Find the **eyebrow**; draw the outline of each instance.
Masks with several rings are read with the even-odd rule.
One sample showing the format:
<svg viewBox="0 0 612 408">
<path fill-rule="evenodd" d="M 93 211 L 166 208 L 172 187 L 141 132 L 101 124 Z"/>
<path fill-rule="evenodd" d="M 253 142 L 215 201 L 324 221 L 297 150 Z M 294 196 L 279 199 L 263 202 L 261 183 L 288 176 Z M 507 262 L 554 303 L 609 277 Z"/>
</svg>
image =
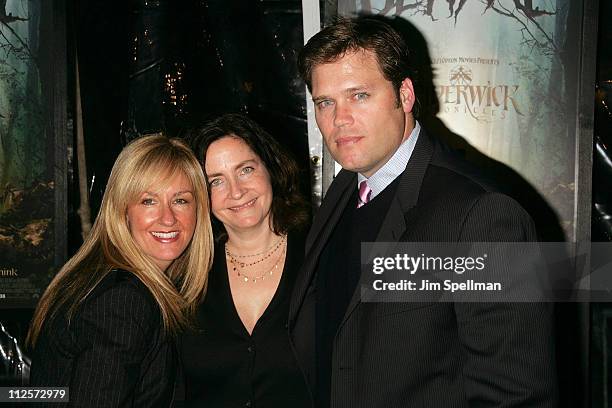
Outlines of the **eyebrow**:
<svg viewBox="0 0 612 408">
<path fill-rule="evenodd" d="M 178 192 L 177 192 L 172 196 L 175 196 L 185 194 L 192 194 L 193 196 L 193 191 L 191 190 L 183 190 Z"/>
<path fill-rule="evenodd" d="M 364 84 L 365 85 L 361 85 L 353 87 L 348 88 L 343 90 L 342 93 L 347 94 L 351 94 L 358 91 L 366 91 L 368 88 L 368 86 Z M 312 99 L 313 103 L 316 103 L 323 100 L 329 99 L 333 99 L 332 97 L 325 95 L 319 95 L 321 96 L 313 97 Z"/>
<path fill-rule="evenodd" d="M 174 194 L 173 193 L 173 197 L 184 194 L 192 194 L 193 196 L 193 191 L 191 190 L 183 190 L 179 191 Z M 158 197 L 159 195 L 159 194 L 154 192 L 148 191 L 146 191 L 142 194 Z"/>
<path fill-rule="evenodd" d="M 238 163 L 235 167 L 234 165 L 234 169 L 237 169 L 249 163 L 253 163 L 257 164 L 257 161 L 254 159 L 248 159 Z M 211 174 L 208 174 L 206 175 L 208 179 L 215 177 L 221 176 L 224 174 L 220 173 L 215 173 Z"/>
</svg>

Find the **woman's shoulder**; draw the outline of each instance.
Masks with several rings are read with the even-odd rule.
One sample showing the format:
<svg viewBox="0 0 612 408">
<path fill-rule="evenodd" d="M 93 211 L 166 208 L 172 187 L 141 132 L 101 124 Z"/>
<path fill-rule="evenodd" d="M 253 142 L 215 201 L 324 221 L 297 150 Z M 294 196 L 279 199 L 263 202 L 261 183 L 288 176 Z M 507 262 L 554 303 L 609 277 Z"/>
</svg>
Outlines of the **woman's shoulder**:
<svg viewBox="0 0 612 408">
<path fill-rule="evenodd" d="M 294 230 L 290 231 L 287 235 L 288 243 L 293 246 L 299 247 L 303 247 L 304 244 L 306 239 L 307 233 L 309 231 L 302 229 L 298 230 Z"/>
<path fill-rule="evenodd" d="M 105 321 L 112 320 L 118 320 L 138 322 L 138 326 L 144 329 L 157 325 L 160 315 L 159 308 L 151 292 L 141 280 L 133 273 L 122 269 L 112 269 L 106 275 L 86 297 L 79 308 L 76 316 L 78 320 L 94 320 L 101 319 Z"/>
<path fill-rule="evenodd" d="M 300 266 L 303 261 L 306 235 L 306 232 L 301 230 L 302 231 L 292 231 L 288 233 L 287 238 L 287 252 L 289 263 L 294 264 Z"/>
<path fill-rule="evenodd" d="M 45 331 L 39 340 L 36 348 L 48 352 L 48 348 L 62 350 L 68 355 L 78 354 L 84 350 L 90 350 L 99 344 L 109 341 L 130 350 L 138 350 L 158 335 L 162 327 L 161 314 L 152 295 L 143 283 L 131 272 L 120 270 L 112 270 L 80 301 L 74 313 L 69 315 L 65 305 L 52 319 L 45 323 Z"/>
<path fill-rule="evenodd" d="M 133 273 L 129 271 L 121 269 L 111 269 L 95 287 L 87 297 L 87 300 L 92 300 L 99 297 L 118 296 L 133 296 L 135 301 L 140 301 L 146 303 L 155 303 L 153 296 L 145 284 Z"/>
</svg>

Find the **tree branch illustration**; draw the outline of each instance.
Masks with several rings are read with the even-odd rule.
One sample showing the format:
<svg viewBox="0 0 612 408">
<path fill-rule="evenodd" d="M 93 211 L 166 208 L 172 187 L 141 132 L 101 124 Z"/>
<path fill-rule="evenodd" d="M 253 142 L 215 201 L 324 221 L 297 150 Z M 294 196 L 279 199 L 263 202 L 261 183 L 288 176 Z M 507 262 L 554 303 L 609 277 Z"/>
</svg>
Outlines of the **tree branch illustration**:
<svg viewBox="0 0 612 408">
<path fill-rule="evenodd" d="M 560 53 L 558 48 L 551 36 L 543 29 L 540 23 L 536 21 L 536 18 L 544 15 L 553 15 L 556 13 L 539 9 L 539 7 L 533 8 L 531 0 L 525 0 L 524 4 L 517 0 L 512 0 L 516 9 L 512 10 L 504 5 L 502 0 L 493 1 L 487 0 L 486 5 L 485 12 L 490 9 L 499 14 L 514 20 L 522 26 L 521 32 L 525 40 L 524 43 L 536 46 L 545 52 L 551 52 L 557 55 Z M 531 22 L 535 28 L 546 40 L 545 42 L 540 41 L 530 27 L 528 22 Z M 518 10 L 528 20 L 526 21 L 519 17 Z"/>
<path fill-rule="evenodd" d="M 27 43 L 17 34 L 13 28 L 9 26 L 9 24 L 1 20 L 0 21 L 0 29 L 2 26 L 7 28 L 27 52 L 29 56 L 32 60 L 37 61 L 34 55 L 30 49 Z M 14 45 L 9 40 L 4 33 L 0 30 L 2 36 L 7 42 L 9 44 L 16 50 L 21 50 L 21 48 Z"/>
<path fill-rule="evenodd" d="M 28 18 L 12 15 L 14 14 L 10 13 L 7 14 L 6 10 L 6 6 L 7 0 L 0 0 L 0 32 L 1 35 L 7 43 L 13 47 L 13 51 L 17 50 L 17 56 L 19 51 L 26 50 L 29 55 L 29 57 L 36 61 L 35 57 L 28 45 L 14 29 L 10 25 L 11 23 L 23 21 L 27 21 Z M 17 40 L 22 46 L 21 48 L 11 43 L 5 34 L 1 29 L 4 26 Z"/>
<path fill-rule="evenodd" d="M 456 26 L 458 16 L 461 11 L 465 5 L 467 1 L 468 0 L 460 0 L 460 1 L 456 9 L 454 11 L 455 0 L 446 0 L 449 5 L 449 11 L 450 13 L 449 18 L 454 16 L 454 21 Z"/>
<path fill-rule="evenodd" d="M 2 15 L 0 13 L 0 22 L 7 24 L 16 21 L 26 21 L 29 19 L 17 16 L 13 16 L 10 12 L 7 16 L 6 14 Z"/>
<path fill-rule="evenodd" d="M 405 4 L 404 0 L 386 0 L 385 5 L 382 9 L 377 12 L 381 15 L 386 15 L 392 12 L 393 9 L 395 9 L 394 15 L 400 15 L 407 11 L 414 10 L 413 14 L 421 14 L 429 16 L 433 21 L 438 20 L 433 17 L 433 6 L 436 0 L 417 0 L 409 4 Z M 370 10 L 367 11 L 371 12 L 372 10 L 370 6 Z M 366 11 L 364 7 L 361 8 Z"/>
<path fill-rule="evenodd" d="M 532 0 L 479 0 L 484 6 L 483 15 L 491 10 L 500 15 L 513 20 L 518 23 L 524 39 L 523 43 L 541 51 L 546 54 L 561 54 L 552 37 L 543 27 L 538 18 L 555 15 L 556 11 L 547 10 L 538 6 L 534 7 Z M 382 9 L 372 9 L 369 1 L 362 3 L 362 11 L 369 13 L 375 12 L 381 15 L 400 15 L 407 12 L 414 16 L 418 14 L 430 17 L 432 21 L 438 21 L 433 12 L 437 0 L 414 0 L 410 1 L 402 0 L 386 0 Z M 456 24 L 459 16 L 469 0 L 445 0 L 448 5 L 449 18 L 454 18 Z"/>
</svg>

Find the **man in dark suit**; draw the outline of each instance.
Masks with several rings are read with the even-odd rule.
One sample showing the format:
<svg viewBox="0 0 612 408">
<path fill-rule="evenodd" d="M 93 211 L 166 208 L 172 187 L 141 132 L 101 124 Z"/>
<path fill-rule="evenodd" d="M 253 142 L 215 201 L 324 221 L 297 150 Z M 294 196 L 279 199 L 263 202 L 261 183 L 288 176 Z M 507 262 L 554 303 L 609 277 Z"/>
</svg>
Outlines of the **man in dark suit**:
<svg viewBox="0 0 612 408">
<path fill-rule="evenodd" d="M 423 302 L 367 303 L 360 300 L 360 242 L 519 242 L 536 240 L 532 220 L 514 200 L 500 193 L 469 172 L 459 160 L 448 154 L 415 120 L 416 97 L 413 86 L 410 58 L 407 46 L 397 32 L 377 18 L 342 19 L 315 35 L 300 52 L 299 69 L 311 92 L 315 106 L 317 124 L 333 157 L 343 168 L 330 186 L 307 239 L 305 262 L 296 284 L 289 315 L 289 334 L 318 407 L 549 407 L 556 406 L 556 393 L 550 308 L 546 304 L 526 303 Z"/>
</svg>

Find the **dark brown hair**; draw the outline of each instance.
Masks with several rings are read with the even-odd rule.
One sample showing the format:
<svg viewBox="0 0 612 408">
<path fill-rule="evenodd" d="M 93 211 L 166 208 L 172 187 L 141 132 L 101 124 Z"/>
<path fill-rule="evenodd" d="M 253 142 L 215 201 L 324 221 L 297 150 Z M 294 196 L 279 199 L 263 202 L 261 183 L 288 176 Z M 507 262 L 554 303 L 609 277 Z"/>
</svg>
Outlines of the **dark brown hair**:
<svg viewBox="0 0 612 408">
<path fill-rule="evenodd" d="M 295 160 L 273 137 L 254 121 L 244 115 L 235 113 L 229 113 L 211 121 L 191 132 L 190 139 L 191 145 L 198 158 L 204 168 L 207 150 L 212 143 L 227 136 L 236 137 L 244 141 L 257 156 L 261 159 L 269 174 L 273 193 L 273 198 L 271 207 L 272 221 L 271 229 L 277 234 L 284 234 L 291 230 L 298 229 L 306 224 L 309 215 L 307 203 L 299 190 L 299 169 Z M 213 217 L 213 228 L 216 240 L 223 240 L 227 238 L 225 229 L 221 223 Z"/>
<path fill-rule="evenodd" d="M 403 80 L 407 77 L 414 82 L 416 73 L 411 61 L 410 52 L 405 42 L 398 32 L 381 18 L 374 16 L 362 16 L 354 18 L 339 18 L 332 24 L 326 27 L 312 37 L 302 49 L 298 57 L 298 68 L 302 79 L 306 82 L 308 89 L 312 92 L 312 71 L 317 65 L 334 62 L 341 58 L 348 53 L 359 51 L 370 51 L 374 53 L 384 77 L 393 84 L 398 103 L 400 103 L 399 89 Z M 417 114 L 418 103 L 416 101 L 413 114 Z"/>
</svg>

